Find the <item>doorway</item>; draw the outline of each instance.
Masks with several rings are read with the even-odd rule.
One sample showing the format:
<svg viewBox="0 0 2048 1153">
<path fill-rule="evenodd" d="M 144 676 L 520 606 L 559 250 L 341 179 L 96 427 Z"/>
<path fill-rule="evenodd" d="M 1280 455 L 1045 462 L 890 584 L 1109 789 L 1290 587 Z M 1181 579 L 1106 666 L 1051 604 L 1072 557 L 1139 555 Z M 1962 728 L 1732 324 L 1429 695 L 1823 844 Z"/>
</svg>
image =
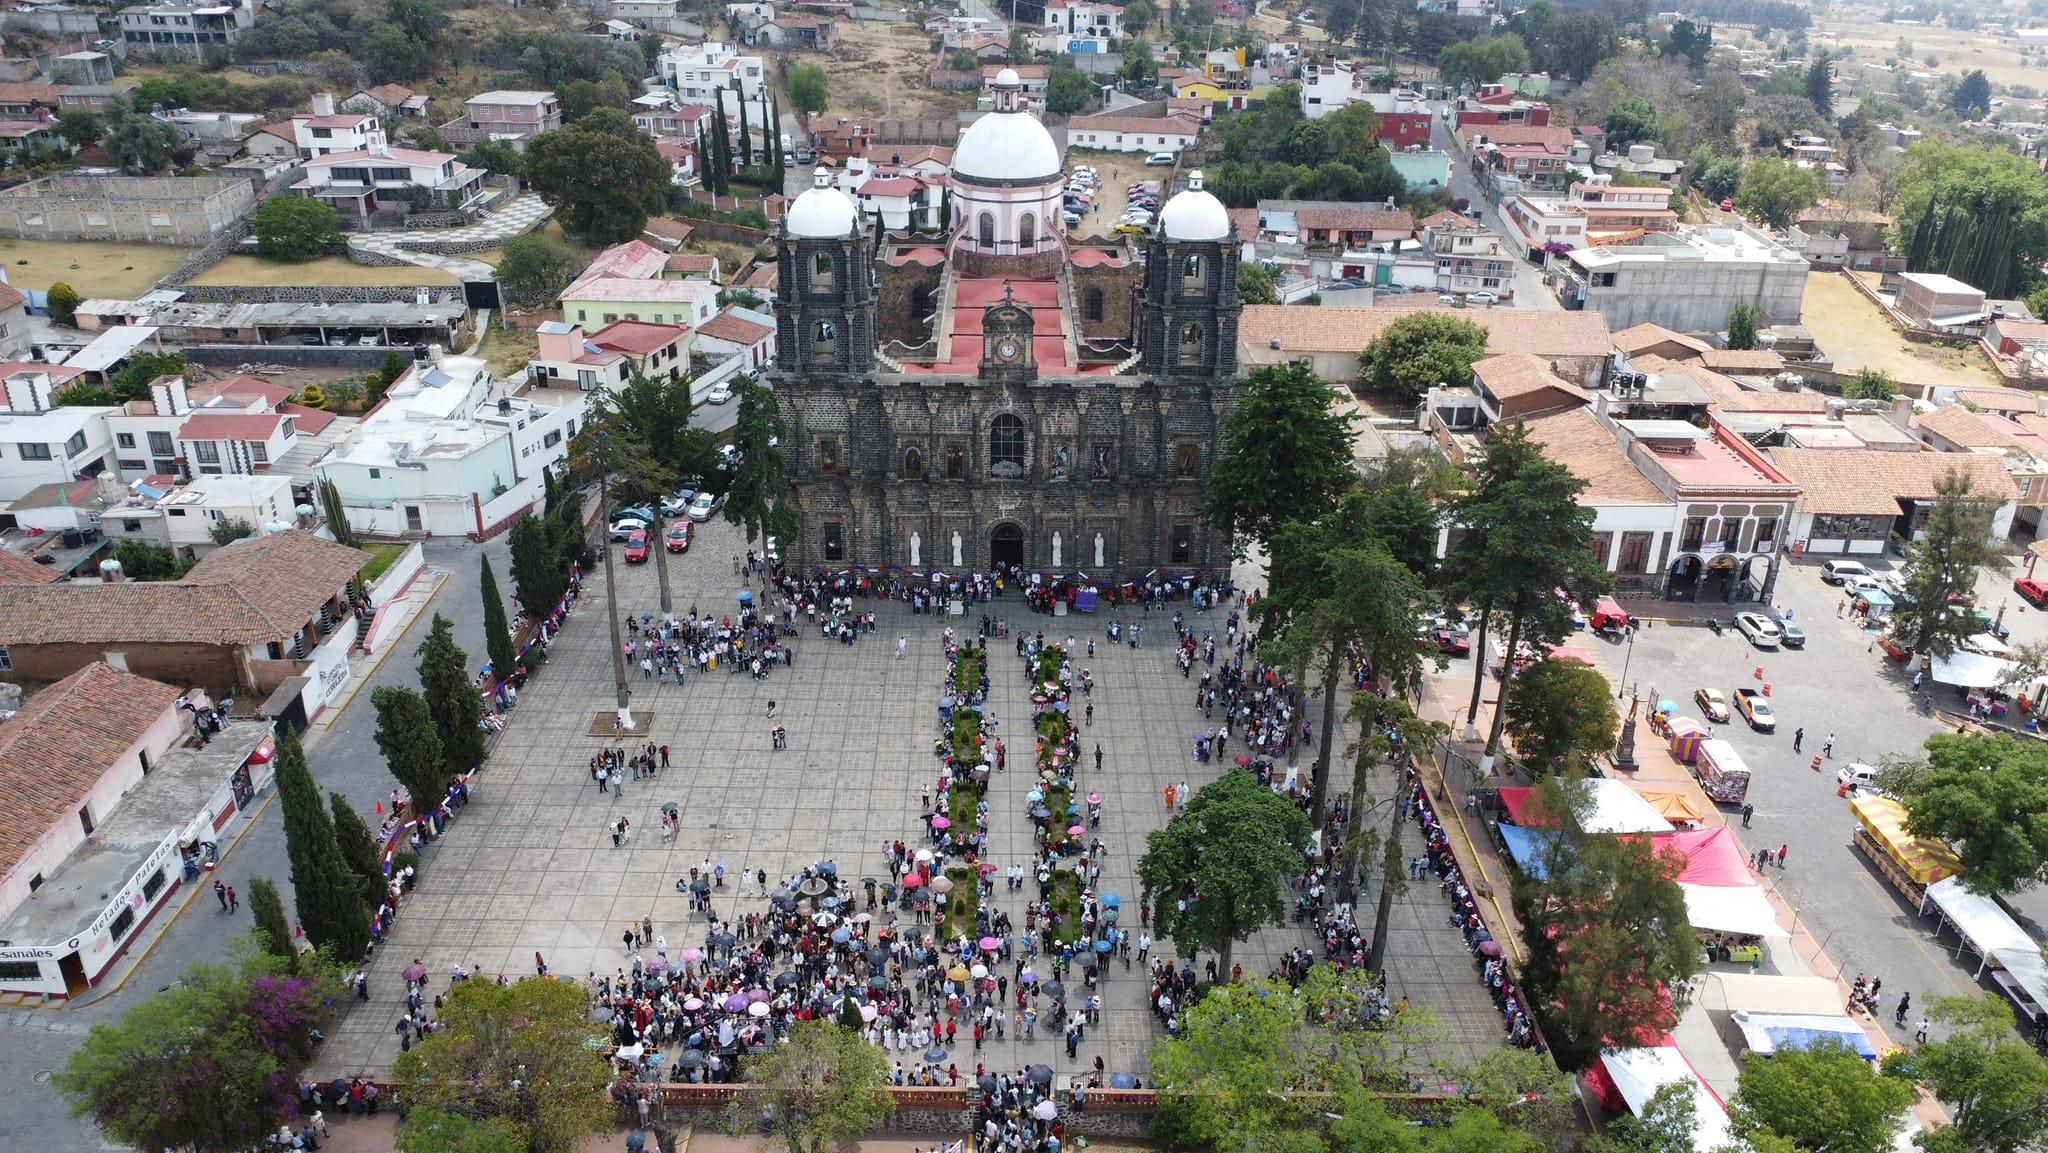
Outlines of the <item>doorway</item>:
<svg viewBox="0 0 2048 1153">
<path fill-rule="evenodd" d="M 998 570 L 1022 568 L 1024 561 L 1024 542 L 1022 529 L 1013 523 L 1006 522 L 996 526 L 991 532 L 990 545 L 992 566 Z"/>
<path fill-rule="evenodd" d="M 65 983 L 67 996 L 76 996 L 86 991 L 90 986 L 79 954 L 74 951 L 59 960 L 60 973 Z"/>
</svg>

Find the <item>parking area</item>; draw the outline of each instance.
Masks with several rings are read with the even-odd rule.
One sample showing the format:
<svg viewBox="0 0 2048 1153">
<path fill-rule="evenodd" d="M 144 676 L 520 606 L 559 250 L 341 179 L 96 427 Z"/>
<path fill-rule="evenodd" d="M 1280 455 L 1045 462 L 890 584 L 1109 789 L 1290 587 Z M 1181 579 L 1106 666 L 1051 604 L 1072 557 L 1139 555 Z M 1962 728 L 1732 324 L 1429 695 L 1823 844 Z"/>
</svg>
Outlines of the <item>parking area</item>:
<svg viewBox="0 0 2048 1153">
<path fill-rule="evenodd" d="M 1079 167 L 1093 167 L 1099 180 L 1096 197 L 1083 214 L 1080 223 L 1069 225 L 1068 231 L 1074 235 L 1107 237 L 1113 234 L 1119 220 L 1131 206 L 1127 191 L 1128 185 L 1143 181 L 1157 182 L 1159 186 L 1158 200 L 1162 204 L 1176 170 L 1165 166 L 1147 166 L 1143 155 L 1072 149 L 1066 153 L 1067 170 L 1070 175 Z"/>
</svg>

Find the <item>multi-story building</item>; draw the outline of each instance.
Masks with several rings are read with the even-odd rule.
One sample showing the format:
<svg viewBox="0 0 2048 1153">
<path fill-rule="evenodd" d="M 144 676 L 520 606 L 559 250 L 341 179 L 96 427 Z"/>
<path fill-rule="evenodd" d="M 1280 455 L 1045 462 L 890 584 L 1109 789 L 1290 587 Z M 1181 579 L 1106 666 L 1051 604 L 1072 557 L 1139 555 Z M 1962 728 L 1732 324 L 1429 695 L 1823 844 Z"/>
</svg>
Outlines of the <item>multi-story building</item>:
<svg viewBox="0 0 2048 1153">
<path fill-rule="evenodd" d="M 0 500 L 13 500 L 40 486 L 96 476 L 113 466 L 113 442 L 106 418 L 118 409 L 95 406 L 58 406 L 55 397 L 56 386 L 49 372 L 25 369 L 11 373 L 0 383 L 5 405 L 0 407 Z"/>
<path fill-rule="evenodd" d="M 337 112 L 333 95 L 327 93 L 316 93 L 313 98 L 313 113 L 309 116 L 294 116 L 290 121 L 295 144 L 302 160 L 340 153 L 374 150 L 386 147 L 388 140 L 377 114 L 364 112 Z"/>
<path fill-rule="evenodd" d="M 1678 228 L 1678 215 L 1669 208 L 1670 193 L 1664 188 L 1613 185 L 1607 177 L 1595 177 L 1588 181 L 1572 183 L 1566 195 L 1522 193 L 1502 198 L 1499 212 L 1516 246 L 1534 260 L 1543 261 L 1547 254 L 1593 246 L 1630 243 L 1651 232 L 1672 232 Z"/>
<path fill-rule="evenodd" d="M 1123 7 L 1119 5 L 1081 0 L 1048 0 L 1044 7 L 1044 27 L 1068 34 L 1095 36 L 1114 40 L 1123 38 Z"/>
<path fill-rule="evenodd" d="M 277 473 L 197 476 L 164 492 L 140 482 L 131 485 L 129 498 L 120 504 L 106 506 L 98 513 L 98 525 L 108 538 L 136 538 L 183 555 L 203 555 L 217 546 L 211 533 L 218 524 L 240 521 L 260 532 L 277 525 L 293 525 L 297 520 L 291 478 Z"/>
<path fill-rule="evenodd" d="M 682 99 L 692 103 L 711 104 L 716 91 L 724 90 L 729 107 L 735 95 L 751 102 L 763 97 L 765 75 L 762 56 L 740 54 L 733 45 L 717 41 L 707 41 L 701 44 L 676 44 L 668 47 L 660 61 L 660 73 Z"/>
<path fill-rule="evenodd" d="M 400 201 L 410 204 L 405 195 L 414 187 L 428 188 L 434 208 L 465 209 L 483 197 L 485 172 L 462 163 L 454 154 L 386 146 L 365 150 L 336 153 L 306 161 L 304 178 L 291 186 L 295 193 L 327 202 L 346 217 L 365 219 L 381 208 Z"/>
<path fill-rule="evenodd" d="M 153 51 L 188 54 L 197 60 L 204 48 L 216 46 L 225 48 L 238 42 L 243 32 L 253 25 L 255 18 L 253 6 L 246 0 L 213 4 L 170 2 L 132 6 L 119 10 L 119 20 L 123 38 L 132 52 Z"/>
<path fill-rule="evenodd" d="M 554 92 L 533 90 L 495 90 L 470 97 L 465 103 L 469 127 L 496 139 L 521 140 L 562 127 L 562 104 Z"/>
<path fill-rule="evenodd" d="M 1773 323 L 1794 323 L 1799 315 L 1810 265 L 1797 253 L 1747 226 L 1696 228 L 1647 233 L 1632 242 L 1573 250 L 1552 265 L 1565 275 L 1558 292 L 1567 309 L 1597 310 L 1617 330 L 1648 322 L 1680 332 L 1717 331 L 1724 322 L 1732 300 L 1747 300 Z"/>
<path fill-rule="evenodd" d="M 1445 293 L 1491 292 L 1504 300 L 1512 298 L 1516 258 L 1498 235 L 1469 220 L 1452 217 L 1441 224 L 1425 227 L 1423 231 L 1424 246 L 1436 262 L 1438 291 Z"/>
</svg>

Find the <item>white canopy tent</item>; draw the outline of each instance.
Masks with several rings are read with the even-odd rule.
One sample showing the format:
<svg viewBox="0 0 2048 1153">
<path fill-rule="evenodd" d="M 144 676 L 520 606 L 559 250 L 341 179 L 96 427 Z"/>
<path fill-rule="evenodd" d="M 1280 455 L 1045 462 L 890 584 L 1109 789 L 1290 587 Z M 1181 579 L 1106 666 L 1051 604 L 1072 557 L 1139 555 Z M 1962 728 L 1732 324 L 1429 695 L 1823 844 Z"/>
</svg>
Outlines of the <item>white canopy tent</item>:
<svg viewBox="0 0 2048 1153">
<path fill-rule="evenodd" d="M 1861 1024 L 1844 1015 L 1754 1014 L 1743 1012 L 1734 1015 L 1734 1020 L 1753 1055 L 1770 1056 L 1780 1048 L 1807 1048 L 1822 1038 L 1835 1038 L 1869 1060 L 1877 1055 Z"/>
<path fill-rule="evenodd" d="M 1727 1111 L 1674 1045 L 1653 1048 L 1637 1048 L 1604 1053 L 1601 1059 L 1609 1075 L 1631 1110 L 1639 1116 L 1652 1096 L 1666 1084 L 1689 1083 L 1692 1087 L 1695 1110 L 1694 1144 L 1697 1153 L 1714 1153 L 1733 1144 Z"/>
<path fill-rule="evenodd" d="M 1593 778 L 1584 782 L 1591 802 L 1590 811 L 1584 815 L 1583 826 L 1585 832 L 1615 834 L 1673 831 L 1675 827 L 1652 806 L 1624 782 L 1608 778 Z"/>
<path fill-rule="evenodd" d="M 1690 924 L 1697 928 L 1752 936 L 1791 937 L 1790 933 L 1779 925 L 1776 915 L 1762 889 L 1757 886 L 1707 886 L 1681 883 Z"/>
<path fill-rule="evenodd" d="M 1845 1000 L 1835 981 L 1826 978 L 1734 973 L 1725 972 L 1711 974 L 1720 986 L 1725 1008 L 1733 1012 L 1772 1014 L 1824 1014 L 1840 1009 Z"/>
<path fill-rule="evenodd" d="M 2044 960 L 2040 946 L 1991 898 L 1970 892 L 1958 878 L 1951 877 L 1929 885 L 1922 906 L 1929 902 L 1937 906 L 1944 919 L 1956 928 L 1962 940 L 1957 951 L 1967 947 L 1988 962 L 1996 961 L 2037 1005 L 2048 1005 L 2048 960 Z M 1977 974 L 1982 976 L 1983 964 Z"/>
<path fill-rule="evenodd" d="M 2005 682 L 2016 665 L 2011 661 L 1985 654 L 1959 649 L 1946 658 L 1935 657 L 1932 663 L 1932 676 L 1935 681 L 1968 689 L 1985 689 L 1995 687 Z"/>
</svg>

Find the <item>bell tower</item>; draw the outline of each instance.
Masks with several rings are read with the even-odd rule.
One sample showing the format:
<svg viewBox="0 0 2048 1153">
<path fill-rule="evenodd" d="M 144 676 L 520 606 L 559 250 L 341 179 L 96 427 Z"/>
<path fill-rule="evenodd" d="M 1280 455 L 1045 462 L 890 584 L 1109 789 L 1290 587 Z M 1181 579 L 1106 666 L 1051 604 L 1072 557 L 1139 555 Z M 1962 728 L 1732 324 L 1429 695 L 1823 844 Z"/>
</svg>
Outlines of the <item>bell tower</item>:
<svg viewBox="0 0 2048 1153">
<path fill-rule="evenodd" d="M 819 373 L 867 373 L 874 367 L 876 289 L 869 242 L 861 215 L 844 193 L 830 187 L 828 170 L 818 169 L 813 190 L 805 193 L 785 216 L 778 242 L 777 337 L 778 366 L 786 370 Z"/>
<path fill-rule="evenodd" d="M 1148 243 L 1146 264 L 1139 296 L 1138 334 L 1141 345 L 1140 369 L 1148 374 L 1233 378 L 1237 371 L 1237 336 L 1242 304 L 1237 285 L 1239 247 L 1227 222 L 1200 239 L 1174 235 L 1172 200 Z M 1188 191 L 1174 198 L 1202 193 L 1200 172 L 1190 175 Z"/>
</svg>

